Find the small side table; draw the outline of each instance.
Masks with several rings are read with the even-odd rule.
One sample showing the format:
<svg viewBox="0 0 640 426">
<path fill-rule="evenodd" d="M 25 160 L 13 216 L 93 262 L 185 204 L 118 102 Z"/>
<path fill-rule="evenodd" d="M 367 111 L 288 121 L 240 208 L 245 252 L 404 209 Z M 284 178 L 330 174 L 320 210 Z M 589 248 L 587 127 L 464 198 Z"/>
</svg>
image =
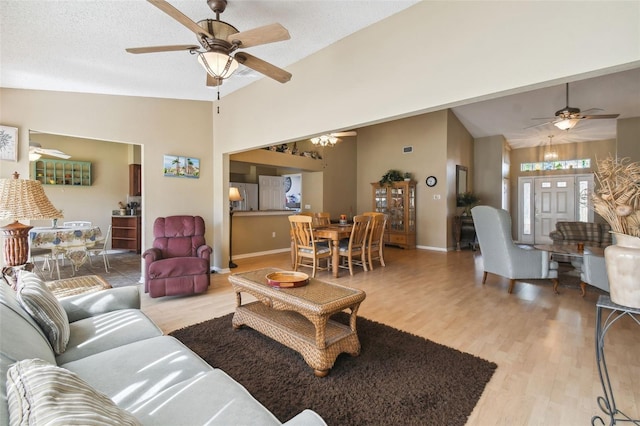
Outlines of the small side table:
<svg viewBox="0 0 640 426">
<path fill-rule="evenodd" d="M 607 368 L 604 351 L 604 340 L 607 332 L 615 322 L 627 316 L 631 317 L 640 326 L 640 309 L 631 308 L 619 305 L 611 301 L 609 296 L 600 295 L 596 307 L 596 333 L 595 337 L 596 345 L 596 359 L 601 383 L 603 388 L 604 396 L 598 397 L 597 401 L 600 408 L 609 418 L 609 425 L 615 425 L 617 421 L 624 422 L 630 422 L 636 425 L 640 425 L 640 419 L 632 419 L 617 408 L 615 401 Z M 591 421 L 592 425 L 595 426 L 597 421 L 602 425 L 606 424 L 603 418 L 598 415 L 594 415 Z M 611 311 L 602 322 L 602 309 L 608 309 Z"/>
</svg>

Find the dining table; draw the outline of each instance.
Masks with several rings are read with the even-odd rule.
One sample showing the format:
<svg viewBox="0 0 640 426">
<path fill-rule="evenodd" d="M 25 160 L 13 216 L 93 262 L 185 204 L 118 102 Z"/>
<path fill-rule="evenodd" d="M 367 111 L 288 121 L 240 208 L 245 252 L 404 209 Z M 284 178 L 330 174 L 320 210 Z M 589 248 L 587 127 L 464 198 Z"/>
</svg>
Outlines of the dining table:
<svg viewBox="0 0 640 426">
<path fill-rule="evenodd" d="M 328 226 L 320 226 L 313 229 L 314 237 L 319 238 L 323 238 L 331 240 L 332 244 L 332 273 L 335 278 L 339 278 L 339 244 L 341 239 L 350 237 L 353 225 L 351 224 L 343 225 L 333 224 Z"/>
<path fill-rule="evenodd" d="M 59 278 L 59 266 L 57 260 L 57 256 L 62 255 L 70 261 L 73 269 L 72 274 L 74 275 L 78 268 L 84 264 L 88 258 L 89 254 L 87 249 L 94 246 L 97 242 L 103 239 L 101 229 L 97 226 L 58 226 L 54 227 L 34 227 L 29 232 L 30 247 L 35 248 L 50 249 L 53 257 L 56 261 L 57 274 Z"/>
</svg>

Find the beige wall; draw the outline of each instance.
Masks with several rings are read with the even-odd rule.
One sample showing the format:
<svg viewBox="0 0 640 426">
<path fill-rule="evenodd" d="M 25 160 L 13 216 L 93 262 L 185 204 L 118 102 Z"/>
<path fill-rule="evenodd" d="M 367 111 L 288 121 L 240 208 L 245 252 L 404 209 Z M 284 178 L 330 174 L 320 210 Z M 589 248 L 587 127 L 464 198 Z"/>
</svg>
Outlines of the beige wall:
<svg viewBox="0 0 640 426">
<path fill-rule="evenodd" d="M 241 259 L 243 254 L 250 254 L 275 252 L 290 247 L 290 236 L 289 231 L 290 227 L 287 215 L 267 216 L 242 216 L 242 212 L 233 215 L 233 259 Z M 276 236 L 272 237 L 275 231 Z"/>
<path fill-rule="evenodd" d="M 640 117 L 634 117 L 636 118 L 617 119 L 617 130 L 616 151 L 619 158 L 629 158 L 633 161 L 640 161 Z"/>
<path fill-rule="evenodd" d="M 358 182 L 357 181 L 357 161 L 358 143 L 355 138 L 349 137 L 338 143 L 333 147 L 328 147 L 323 149 L 324 168 L 323 193 L 323 211 L 329 212 L 333 219 L 339 219 L 339 214 L 346 214 L 350 216 L 363 212 L 358 210 L 357 201 Z"/>
<path fill-rule="evenodd" d="M 100 227 L 104 234 L 111 222 L 111 211 L 119 208 L 118 202 L 127 202 L 128 186 L 128 154 L 131 146 L 127 144 L 109 142 L 47 134 L 32 134 L 31 139 L 39 143 L 44 147 L 51 147 L 62 151 L 72 156 L 70 160 L 75 161 L 91 161 L 92 186 L 73 186 L 43 185 L 46 194 L 56 208 L 63 210 L 64 218 L 60 221 L 87 220 Z M 34 226 L 49 226 L 50 221 L 32 221 Z"/>
<path fill-rule="evenodd" d="M 417 246 L 444 249 L 447 244 L 447 196 L 448 192 L 447 173 L 447 110 L 418 116 L 365 127 L 358 130 L 358 179 L 357 184 L 358 212 L 369 211 L 373 208 L 371 182 L 377 182 L 390 169 L 396 169 L 402 172 L 410 172 L 418 183 L 416 197 L 417 223 Z M 438 179 L 438 184 L 432 188 L 426 187 L 425 178 L 432 175 Z M 408 154 L 403 153 L 404 146 L 413 146 L 413 152 Z M 440 199 L 435 200 L 433 195 L 440 195 Z"/>
<path fill-rule="evenodd" d="M 142 145 L 143 182 L 143 248 L 152 245 L 152 224 L 155 217 L 177 214 L 191 214 L 203 216 L 207 226 L 207 240 L 220 250 L 220 245 L 214 242 L 213 202 L 211 190 L 214 170 L 212 161 L 213 103 L 206 102 L 40 91 L 0 88 L 0 120 L 2 124 L 19 128 L 19 159 L 17 163 L 1 162 L 0 177 L 8 177 L 15 169 L 23 176 L 29 176 L 28 143 L 30 129 L 52 134 L 80 137 L 77 151 L 88 157 L 89 144 L 91 139 Z M 197 179 L 166 178 L 162 176 L 162 159 L 164 154 L 185 155 L 201 159 L 201 177 Z M 89 217 L 103 217 L 108 214 L 103 203 L 87 205 L 80 198 L 75 205 L 61 205 L 57 207 L 69 212 L 83 209 Z M 101 183 L 87 190 L 100 197 L 104 188 Z M 96 169 L 97 176 L 109 177 L 108 171 Z M 113 194 L 109 188 L 107 204 L 111 205 Z M 128 171 L 122 171 L 124 181 L 128 181 Z M 111 176 L 119 187 L 121 180 Z M 125 152 L 122 162 L 129 161 Z M 112 149 L 117 149 L 119 145 L 111 144 Z M 126 196 L 126 189 L 120 197 Z M 228 209 L 228 202 L 223 206 Z"/>
<path fill-rule="evenodd" d="M 325 176 L 325 172 L 306 172 L 302 174 L 302 188 L 301 211 L 320 212 L 327 211 L 326 206 L 324 204 L 324 197 L 325 189 L 324 184 Z M 305 208 L 308 204 L 310 208 Z"/>
<path fill-rule="evenodd" d="M 207 226 L 207 238 L 214 248 L 213 263 L 224 269 L 228 261 L 228 199 L 229 153 L 305 138 L 328 131 L 371 126 L 384 121 L 440 110 L 454 105 L 555 84 L 557 79 L 582 78 L 635 66 L 640 62 L 640 41 L 637 17 L 640 9 L 638 2 L 582 2 L 577 9 L 574 2 L 421 2 L 392 17 L 344 39 L 287 68 L 294 76 L 285 86 L 264 78 L 214 103 L 132 97 L 0 89 L 0 123 L 20 128 L 20 153 L 28 149 L 27 129 L 31 128 L 50 133 L 142 145 L 144 218 L 192 212 L 204 216 Z M 420 161 L 399 164 L 414 173 L 418 183 L 418 212 L 437 212 L 420 218 L 417 243 L 426 247 L 446 247 L 446 190 L 441 185 L 448 175 L 445 144 L 437 142 L 445 139 L 446 129 L 430 129 L 414 137 L 427 145 L 436 143 L 427 158 L 421 149 L 413 155 Z M 394 156 L 380 157 L 369 153 L 366 141 L 358 146 L 357 179 L 358 211 L 371 209 L 369 184 L 398 163 Z M 163 154 L 183 154 L 201 158 L 202 174 L 199 180 L 162 178 L 160 171 Z M 380 52 L 390 52 L 402 62 L 410 61 L 409 72 L 379 71 Z M 14 167 L 25 177 L 28 173 L 28 162 L 23 155 L 18 164 L 1 164 L 0 177 L 8 177 Z M 439 186 L 427 190 L 423 178 L 432 174 L 439 178 Z M 151 222 L 144 221 L 144 246 L 151 244 Z M 381 138 L 400 147 L 408 143 L 383 132 Z M 563 49 L 540 48 L 556 45 L 559 38 L 570 33 Z M 549 31 L 539 31 L 539 22 L 544 22 Z M 222 114 L 214 114 L 214 106 L 222 106 Z M 583 42 L 597 36 L 598 44 Z M 439 202 L 432 199 L 439 192 L 443 197 Z"/>
<path fill-rule="evenodd" d="M 466 166 L 468 170 L 467 186 L 469 191 L 472 191 L 474 187 L 473 173 L 475 168 L 474 163 L 475 154 L 473 138 L 451 110 L 447 111 L 447 204 L 448 208 L 446 220 L 447 240 L 447 249 L 454 249 L 456 244 L 453 237 L 452 229 L 454 216 L 458 215 L 461 209 L 457 208 L 456 185 L 456 165 Z"/>
<path fill-rule="evenodd" d="M 502 166 L 504 151 L 506 141 L 502 135 L 475 139 L 475 165 L 473 174 L 474 176 L 474 191 L 480 199 L 480 203 L 484 205 L 489 205 L 498 208 L 502 208 Z"/>
</svg>

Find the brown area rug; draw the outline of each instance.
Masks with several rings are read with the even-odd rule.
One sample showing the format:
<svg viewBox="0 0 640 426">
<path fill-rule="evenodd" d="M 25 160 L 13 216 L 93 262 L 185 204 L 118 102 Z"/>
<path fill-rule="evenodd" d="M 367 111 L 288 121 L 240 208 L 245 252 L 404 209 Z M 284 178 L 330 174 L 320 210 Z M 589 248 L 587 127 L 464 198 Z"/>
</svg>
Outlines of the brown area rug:
<svg viewBox="0 0 640 426">
<path fill-rule="evenodd" d="M 358 318 L 358 333 L 362 348 L 361 353 L 357 358 L 341 353 L 327 378 L 317 378 L 299 354 L 247 327 L 234 331 L 231 325 L 232 313 L 223 317 L 207 321 L 170 333 L 198 354 L 212 366 L 223 370 L 240 383 L 281 421 L 286 421 L 306 408 L 311 408 L 323 417 L 328 425 L 464 425 L 496 368 L 496 364 L 422 338 L 364 318 Z M 347 314 L 341 313 L 332 318 L 348 324 Z"/>
</svg>

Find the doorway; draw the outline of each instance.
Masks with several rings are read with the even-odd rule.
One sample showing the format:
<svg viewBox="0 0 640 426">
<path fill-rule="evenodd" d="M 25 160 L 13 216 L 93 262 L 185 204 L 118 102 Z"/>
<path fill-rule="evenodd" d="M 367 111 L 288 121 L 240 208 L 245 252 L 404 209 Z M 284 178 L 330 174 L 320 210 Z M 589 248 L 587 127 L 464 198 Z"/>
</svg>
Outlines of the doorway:
<svg viewBox="0 0 640 426">
<path fill-rule="evenodd" d="M 557 221 L 574 221 L 593 222 L 593 211 L 591 207 L 590 195 L 593 189 L 593 174 L 578 174 L 576 175 L 553 175 L 533 177 L 520 177 L 518 181 L 518 239 L 520 243 L 531 244 L 551 244 L 552 240 L 549 235 L 554 229 Z"/>
</svg>

